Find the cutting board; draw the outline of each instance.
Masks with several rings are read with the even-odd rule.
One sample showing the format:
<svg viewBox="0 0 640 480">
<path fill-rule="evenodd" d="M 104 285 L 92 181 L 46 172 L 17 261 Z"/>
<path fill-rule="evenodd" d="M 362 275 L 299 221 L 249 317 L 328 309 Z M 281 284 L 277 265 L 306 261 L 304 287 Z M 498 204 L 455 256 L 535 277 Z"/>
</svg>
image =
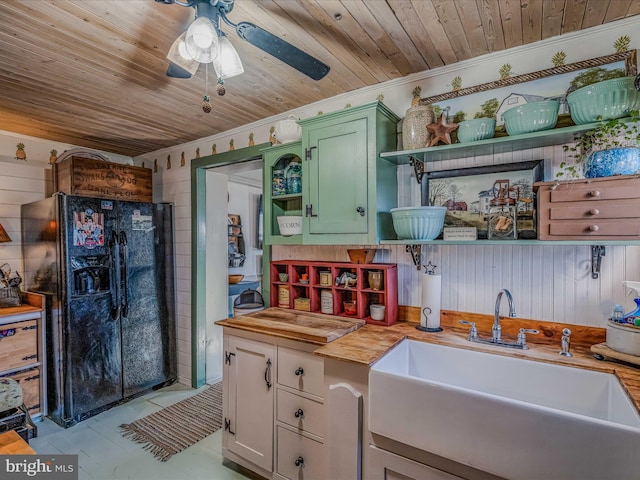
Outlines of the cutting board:
<svg viewBox="0 0 640 480">
<path fill-rule="evenodd" d="M 622 361 L 628 364 L 635 366 L 640 367 L 640 356 L 628 354 L 614 350 L 608 347 L 606 343 L 599 343 L 591 346 L 591 351 L 595 354 L 602 356 L 604 360 L 613 360 Z"/>
<path fill-rule="evenodd" d="M 264 310 L 216 322 L 217 325 L 272 335 L 319 344 L 325 344 L 356 330 L 365 324 L 365 320 L 355 319 L 273 307 Z"/>
</svg>

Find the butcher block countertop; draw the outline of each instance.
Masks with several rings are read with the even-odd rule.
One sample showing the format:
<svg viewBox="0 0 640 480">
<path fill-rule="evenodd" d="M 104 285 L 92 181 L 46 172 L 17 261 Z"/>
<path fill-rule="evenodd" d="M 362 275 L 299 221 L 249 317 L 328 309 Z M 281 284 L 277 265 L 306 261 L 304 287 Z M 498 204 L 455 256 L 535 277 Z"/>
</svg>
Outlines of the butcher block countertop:
<svg viewBox="0 0 640 480">
<path fill-rule="evenodd" d="M 365 324 L 364 320 L 348 318 L 281 308 L 273 307 L 263 310 L 215 322 L 218 325 L 295 340 L 321 345 L 331 342 L 361 327 Z"/>
</svg>

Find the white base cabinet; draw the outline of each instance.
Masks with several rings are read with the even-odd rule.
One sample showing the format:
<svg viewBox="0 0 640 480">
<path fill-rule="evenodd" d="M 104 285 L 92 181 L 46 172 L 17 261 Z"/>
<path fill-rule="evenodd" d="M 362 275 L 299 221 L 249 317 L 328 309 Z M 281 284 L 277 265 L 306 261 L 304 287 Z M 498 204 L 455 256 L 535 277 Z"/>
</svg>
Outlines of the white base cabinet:
<svg viewBox="0 0 640 480">
<path fill-rule="evenodd" d="M 223 442 L 227 449 L 263 469 L 271 472 L 273 465 L 273 411 L 274 387 L 273 383 L 275 355 L 275 346 L 265 343 L 232 336 L 225 336 L 225 356 L 223 394 L 227 401 L 224 410 L 224 429 Z"/>
<path fill-rule="evenodd" d="M 463 478 L 445 472 L 415 461 L 370 445 L 369 448 L 369 480 L 454 480 Z"/>
<path fill-rule="evenodd" d="M 324 400 L 324 361 L 322 357 L 314 356 L 312 352 L 318 346 L 234 329 L 226 327 L 224 333 L 223 424 L 223 456 L 269 479 L 288 480 L 326 480 L 326 465 L 324 438 L 326 419 Z"/>
</svg>

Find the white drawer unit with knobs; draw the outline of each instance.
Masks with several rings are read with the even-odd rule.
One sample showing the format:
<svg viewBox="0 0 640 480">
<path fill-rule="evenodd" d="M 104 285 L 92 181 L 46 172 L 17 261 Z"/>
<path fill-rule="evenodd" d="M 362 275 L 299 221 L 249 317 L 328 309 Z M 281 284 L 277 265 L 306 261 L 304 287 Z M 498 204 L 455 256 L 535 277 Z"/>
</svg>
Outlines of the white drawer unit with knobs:
<svg viewBox="0 0 640 480">
<path fill-rule="evenodd" d="M 288 347 L 278 346 L 276 438 L 276 479 L 324 479 L 325 450 L 324 445 L 324 425 L 326 421 L 324 403 L 324 359 L 311 353 Z"/>
<path fill-rule="evenodd" d="M 268 479 L 289 480 L 325 480 L 326 463 L 324 440 L 326 417 L 324 401 L 324 358 L 312 355 L 318 345 L 225 327 L 224 333 L 223 424 L 223 456 Z"/>
</svg>

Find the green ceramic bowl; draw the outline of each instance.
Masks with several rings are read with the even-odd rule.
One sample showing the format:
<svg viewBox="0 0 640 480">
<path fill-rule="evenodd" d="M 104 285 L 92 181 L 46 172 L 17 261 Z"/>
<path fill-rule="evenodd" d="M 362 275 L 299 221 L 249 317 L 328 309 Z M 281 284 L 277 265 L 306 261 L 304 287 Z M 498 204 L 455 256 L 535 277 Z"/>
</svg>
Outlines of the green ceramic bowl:
<svg viewBox="0 0 640 480">
<path fill-rule="evenodd" d="M 546 101 L 532 102 L 511 108 L 503 113 L 503 116 L 507 132 L 510 136 L 524 134 L 554 128 L 557 122 L 559 107 L 559 101 Z"/>
<path fill-rule="evenodd" d="M 602 120 L 621 118 L 628 115 L 630 111 L 640 107 L 640 94 L 634 86 L 634 77 L 629 76 L 611 79 L 583 87 L 569 94 L 567 100 L 573 121 L 578 125 L 595 122 L 598 120 L 598 116 L 602 116 Z"/>
<path fill-rule="evenodd" d="M 494 118 L 479 118 L 460 122 L 457 131 L 459 143 L 463 143 L 481 140 L 491 138 L 494 136 L 496 122 Z"/>
</svg>

